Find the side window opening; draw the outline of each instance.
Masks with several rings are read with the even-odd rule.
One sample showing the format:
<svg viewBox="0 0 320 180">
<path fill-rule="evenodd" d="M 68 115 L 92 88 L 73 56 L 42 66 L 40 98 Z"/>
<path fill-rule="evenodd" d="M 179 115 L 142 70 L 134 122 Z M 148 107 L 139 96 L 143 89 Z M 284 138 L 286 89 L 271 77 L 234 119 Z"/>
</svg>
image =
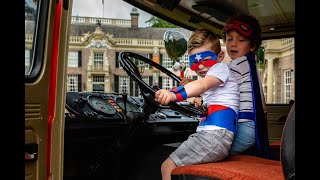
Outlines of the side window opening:
<svg viewBox="0 0 320 180">
<path fill-rule="evenodd" d="M 29 83 L 35 81 L 40 74 L 42 68 L 44 51 L 43 51 L 45 43 L 46 31 L 45 31 L 47 23 L 48 9 L 49 3 L 48 1 L 32 0 L 25 0 L 25 82 Z M 29 59 L 29 62 L 26 60 Z M 43 32 L 45 33 L 38 33 Z"/>
</svg>

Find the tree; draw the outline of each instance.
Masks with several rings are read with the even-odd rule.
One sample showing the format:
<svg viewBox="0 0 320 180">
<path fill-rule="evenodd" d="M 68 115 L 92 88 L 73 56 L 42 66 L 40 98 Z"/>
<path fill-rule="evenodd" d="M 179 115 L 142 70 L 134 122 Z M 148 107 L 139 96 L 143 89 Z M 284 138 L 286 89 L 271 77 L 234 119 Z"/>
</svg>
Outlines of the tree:
<svg viewBox="0 0 320 180">
<path fill-rule="evenodd" d="M 263 73 L 262 72 L 264 68 L 265 62 L 264 56 L 265 54 L 265 50 L 264 47 L 260 46 L 256 51 L 257 61 L 259 73 Z"/>
<path fill-rule="evenodd" d="M 166 21 L 154 16 L 153 16 L 148 20 L 144 22 L 147 23 L 151 26 L 149 27 L 156 27 L 171 28 L 176 28 L 177 26 Z"/>
<path fill-rule="evenodd" d="M 35 7 L 33 7 L 26 2 L 25 3 L 25 19 L 32 20 L 34 20 L 36 16 L 36 12 Z"/>
</svg>

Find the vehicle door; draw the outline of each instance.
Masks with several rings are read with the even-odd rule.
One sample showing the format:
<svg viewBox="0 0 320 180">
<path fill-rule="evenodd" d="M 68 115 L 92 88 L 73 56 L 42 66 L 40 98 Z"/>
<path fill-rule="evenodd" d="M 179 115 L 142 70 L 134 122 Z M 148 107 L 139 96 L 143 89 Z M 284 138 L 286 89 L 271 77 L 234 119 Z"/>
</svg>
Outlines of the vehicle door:
<svg viewBox="0 0 320 180">
<path fill-rule="evenodd" d="M 25 179 L 62 179 L 63 157 L 63 147 L 65 99 L 66 54 L 67 50 L 70 16 L 72 0 L 57 0 L 53 1 L 35 0 L 25 0 L 25 149 Z"/>
</svg>

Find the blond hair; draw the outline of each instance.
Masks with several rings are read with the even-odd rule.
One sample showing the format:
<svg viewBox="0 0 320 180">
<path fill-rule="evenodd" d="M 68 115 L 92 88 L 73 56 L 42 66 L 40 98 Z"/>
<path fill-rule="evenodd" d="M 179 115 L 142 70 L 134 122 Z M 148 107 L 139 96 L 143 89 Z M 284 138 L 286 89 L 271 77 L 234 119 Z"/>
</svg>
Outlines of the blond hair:
<svg viewBox="0 0 320 180">
<path fill-rule="evenodd" d="M 206 29 L 196 29 L 191 35 L 188 41 L 188 49 L 187 47 L 188 53 L 192 50 L 192 49 L 200 47 L 207 44 L 210 44 L 210 49 L 217 54 L 219 54 L 221 51 L 221 47 L 219 38 L 212 32 Z"/>
</svg>

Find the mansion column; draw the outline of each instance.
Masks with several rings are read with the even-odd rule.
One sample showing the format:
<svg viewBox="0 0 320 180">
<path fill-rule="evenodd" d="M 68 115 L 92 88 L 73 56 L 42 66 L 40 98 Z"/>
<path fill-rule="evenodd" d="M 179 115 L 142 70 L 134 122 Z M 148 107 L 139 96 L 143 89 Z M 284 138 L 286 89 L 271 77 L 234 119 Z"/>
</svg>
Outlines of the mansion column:
<svg viewBox="0 0 320 180">
<path fill-rule="evenodd" d="M 93 65 L 92 66 L 93 62 L 93 58 L 94 54 L 92 50 L 90 48 L 90 54 L 88 59 L 87 70 L 87 91 L 90 92 L 93 90 L 92 85 L 92 73 L 93 67 L 92 69 Z"/>
<path fill-rule="evenodd" d="M 265 103 L 273 103 L 273 59 L 267 59 L 267 64 L 268 62 L 267 66 L 268 70 L 267 68 L 267 102 Z"/>
<path fill-rule="evenodd" d="M 105 92 L 110 92 L 111 90 L 110 74 L 110 69 L 109 60 L 107 55 L 107 51 L 108 50 L 104 51 L 103 56 L 104 61 L 103 66 L 103 71 L 105 75 L 105 83 L 104 81 L 105 87 Z"/>
<path fill-rule="evenodd" d="M 153 85 L 159 85 L 159 78 L 160 74 L 159 70 L 154 67 L 153 68 L 153 75 L 152 73 L 153 79 Z M 153 61 L 156 63 L 160 64 L 160 53 L 159 48 L 155 47 L 153 49 Z"/>
</svg>

